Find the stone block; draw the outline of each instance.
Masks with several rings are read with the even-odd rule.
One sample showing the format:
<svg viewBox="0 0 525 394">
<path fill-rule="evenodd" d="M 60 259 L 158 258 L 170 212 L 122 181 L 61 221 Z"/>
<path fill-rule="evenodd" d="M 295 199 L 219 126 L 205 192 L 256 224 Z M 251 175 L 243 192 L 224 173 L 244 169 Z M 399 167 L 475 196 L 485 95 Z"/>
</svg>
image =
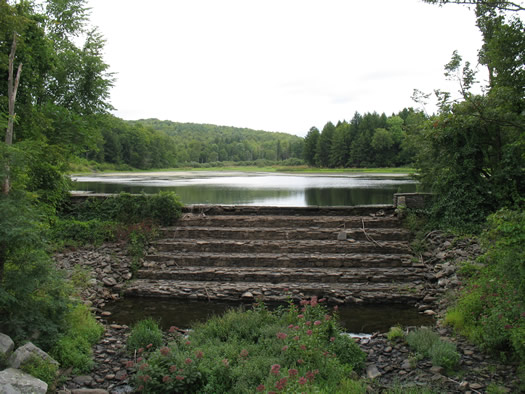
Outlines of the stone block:
<svg viewBox="0 0 525 394">
<path fill-rule="evenodd" d="M 0 392 L 3 393 L 37 394 L 45 394 L 47 391 L 48 385 L 44 382 L 20 370 L 12 368 L 9 368 L 0 372 Z"/>
</svg>

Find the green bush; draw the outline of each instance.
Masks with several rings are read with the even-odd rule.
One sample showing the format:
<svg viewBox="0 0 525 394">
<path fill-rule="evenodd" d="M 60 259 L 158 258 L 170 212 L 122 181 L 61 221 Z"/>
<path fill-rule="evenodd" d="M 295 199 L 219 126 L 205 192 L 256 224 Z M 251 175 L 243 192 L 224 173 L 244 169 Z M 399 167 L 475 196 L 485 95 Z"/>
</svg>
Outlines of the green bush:
<svg viewBox="0 0 525 394">
<path fill-rule="evenodd" d="M 73 219 L 57 219 L 51 228 L 51 238 L 56 245 L 75 246 L 91 244 L 89 245 L 99 245 L 106 241 L 110 241 L 115 239 L 115 233 L 116 225 L 114 222 L 106 221 L 102 221 L 98 219 L 93 219 L 85 221 L 81 221 Z"/>
<path fill-rule="evenodd" d="M 35 355 L 31 357 L 28 361 L 21 365 L 21 370 L 43 381 L 49 385 L 47 386 L 53 386 L 57 377 L 58 367 L 56 364 L 54 364 Z"/>
<path fill-rule="evenodd" d="M 162 343 L 162 332 L 157 323 L 152 318 L 147 318 L 136 323 L 133 327 L 127 341 L 127 347 L 130 352 L 139 351 L 140 354 L 145 349 L 152 351 L 158 348 Z"/>
<path fill-rule="evenodd" d="M 82 373 L 87 372 L 93 367 L 92 352 L 92 347 L 100 338 L 104 330 L 102 326 L 98 324 L 86 306 L 81 304 L 77 304 L 72 308 L 67 316 L 66 323 L 68 328 L 66 333 L 55 345 L 51 350 L 51 354 L 60 364 L 62 368 L 72 367 L 76 373 Z"/>
<path fill-rule="evenodd" d="M 449 342 L 438 340 L 432 346 L 429 351 L 429 355 L 433 364 L 444 368 L 447 370 L 451 370 L 456 367 L 460 359 L 460 356 L 456 349 L 455 345 Z"/>
<path fill-rule="evenodd" d="M 417 352 L 427 357 L 429 356 L 429 352 L 431 348 L 435 342 L 439 341 L 439 335 L 430 329 L 428 328 L 420 328 L 416 330 L 409 333 L 406 338 L 408 345 L 412 348 Z"/>
<path fill-rule="evenodd" d="M 387 339 L 390 341 L 404 340 L 405 338 L 405 334 L 403 330 L 400 326 L 395 326 L 390 328 L 389 332 L 387 334 Z"/>
<path fill-rule="evenodd" d="M 258 390 L 288 392 L 344 392 L 344 387 L 353 385 L 347 381 L 352 369 L 361 369 L 364 364 L 365 355 L 350 336 L 340 334 L 340 328 L 335 321 L 335 317 L 314 297 L 311 301 L 303 301 L 300 308 L 290 302 L 287 308 L 279 308 L 271 313 L 262 303 L 247 311 L 233 309 L 221 317 L 213 317 L 208 322 L 197 325 L 188 337 L 178 336 L 172 343 L 159 349 L 145 359 L 139 357 L 134 380 L 138 390 L 147 393 L 169 392 L 176 393 L 239 393 L 254 392 Z"/>
</svg>

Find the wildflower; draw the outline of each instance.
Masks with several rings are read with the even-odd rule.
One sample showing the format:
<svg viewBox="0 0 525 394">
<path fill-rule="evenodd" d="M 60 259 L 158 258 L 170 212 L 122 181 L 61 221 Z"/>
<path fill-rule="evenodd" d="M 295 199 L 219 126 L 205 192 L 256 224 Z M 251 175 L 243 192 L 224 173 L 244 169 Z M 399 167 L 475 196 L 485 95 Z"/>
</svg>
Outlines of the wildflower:
<svg viewBox="0 0 525 394">
<path fill-rule="evenodd" d="M 306 334 L 310 336 L 312 335 L 313 331 L 311 330 L 307 330 Z"/>
<path fill-rule="evenodd" d="M 271 367 L 271 373 L 277 375 L 280 373 L 280 365 L 278 364 L 273 364 Z"/>
<path fill-rule="evenodd" d="M 325 316 L 325 320 L 327 321 L 331 320 L 331 316 L 327 314 Z"/>
<path fill-rule="evenodd" d="M 303 314 L 299 314 L 297 317 L 300 319 L 304 318 L 304 315 Z"/>
<path fill-rule="evenodd" d="M 308 381 L 313 382 L 314 378 L 315 380 L 315 375 L 312 371 L 308 371 L 306 374 L 306 379 L 307 377 Z"/>
<path fill-rule="evenodd" d="M 287 345 L 282 347 L 282 351 L 287 351 L 289 347 Z"/>
<path fill-rule="evenodd" d="M 188 339 L 185 343 L 185 345 L 188 345 L 188 347 L 191 343 Z"/>
<path fill-rule="evenodd" d="M 149 349 L 154 345 L 151 343 L 147 345 L 146 348 Z"/>
<path fill-rule="evenodd" d="M 126 368 L 132 368 L 134 366 L 134 362 L 130 360 L 130 362 L 129 360 L 126 364 Z"/>
<path fill-rule="evenodd" d="M 142 378 L 143 382 L 145 383 L 151 379 L 152 378 L 148 375 L 143 375 Z"/>
<path fill-rule="evenodd" d="M 299 384 L 302 385 L 306 384 L 307 383 L 307 379 L 304 377 L 300 377 L 298 381 Z"/>
<path fill-rule="evenodd" d="M 312 322 L 311 324 L 311 321 L 307 321 L 305 324 L 308 326 L 311 326 Z"/>
<path fill-rule="evenodd" d="M 169 329 L 169 333 L 174 333 L 177 329 L 177 327 L 175 326 L 171 326 Z"/>
<path fill-rule="evenodd" d="M 335 341 L 335 337 L 330 337 L 330 342 L 334 342 Z"/>
<path fill-rule="evenodd" d="M 296 341 L 297 341 L 301 338 L 299 336 L 295 336 L 292 338 Z"/>
<path fill-rule="evenodd" d="M 302 359 L 298 359 L 297 362 L 297 364 L 302 365 L 304 362 L 304 360 Z"/>
<path fill-rule="evenodd" d="M 321 321 L 318 320 L 314 322 L 314 326 L 317 326 L 321 325 Z"/>
<path fill-rule="evenodd" d="M 137 359 L 137 363 L 141 362 L 143 359 L 144 358 L 140 357 Z"/>
<path fill-rule="evenodd" d="M 261 385 L 257 386 L 256 391 L 259 392 L 263 392 L 265 390 L 265 386 L 263 384 L 259 384 Z"/>
<path fill-rule="evenodd" d="M 294 330 L 298 331 L 300 328 L 299 326 L 294 326 Z"/>
<path fill-rule="evenodd" d="M 306 351 L 306 346 L 303 344 L 301 344 L 300 347 L 300 349 L 304 351 L 305 349 Z"/>
<path fill-rule="evenodd" d="M 508 330 L 512 328 L 512 327 L 513 326 L 508 324 L 503 327 L 507 330 Z"/>
<path fill-rule="evenodd" d="M 170 372 L 173 373 L 176 371 L 177 371 L 177 366 L 175 365 L 171 365 L 169 369 Z"/>
<path fill-rule="evenodd" d="M 203 357 L 203 352 L 200 350 L 196 352 L 195 357 L 198 359 L 202 359 Z"/>
<path fill-rule="evenodd" d="M 279 380 L 279 381 L 275 383 L 275 387 L 279 390 L 283 390 L 285 387 L 287 383 L 287 379 L 288 378 L 284 377 Z"/>
<path fill-rule="evenodd" d="M 143 349 L 142 347 L 138 349 L 138 352 L 139 354 L 143 352 L 144 351 L 144 347 Z"/>
<path fill-rule="evenodd" d="M 282 332 L 278 332 L 276 335 L 278 339 L 285 339 L 287 336 L 288 335 Z"/>
<path fill-rule="evenodd" d="M 186 358 L 185 360 L 185 364 L 189 365 L 190 364 L 194 361 L 190 358 Z"/>
<path fill-rule="evenodd" d="M 326 298 L 321 298 L 321 300 L 320 298 L 318 302 L 321 303 L 326 301 Z"/>
<path fill-rule="evenodd" d="M 291 324 L 287 327 L 290 329 L 291 329 L 295 326 L 292 324 Z"/>
<path fill-rule="evenodd" d="M 301 300 L 300 303 L 301 307 L 302 306 L 309 304 L 309 301 L 305 300 Z"/>
<path fill-rule="evenodd" d="M 182 381 L 184 378 L 184 376 L 182 376 L 178 375 L 174 378 L 180 381 Z"/>
<path fill-rule="evenodd" d="M 248 352 L 246 349 L 242 349 L 240 353 L 240 356 L 243 357 L 247 357 L 249 353 Z"/>
<path fill-rule="evenodd" d="M 316 296 L 312 297 L 312 298 L 310 302 L 310 305 L 313 307 L 317 306 L 318 302 L 317 296 Z"/>
<path fill-rule="evenodd" d="M 289 369 L 288 374 L 291 378 L 291 376 L 296 376 L 298 374 L 298 370 L 296 369 Z"/>
<path fill-rule="evenodd" d="M 171 377 L 166 375 L 166 376 L 163 377 L 162 380 L 163 383 L 167 383 L 167 382 L 171 381 Z"/>
<path fill-rule="evenodd" d="M 228 359 L 223 359 L 222 362 L 225 367 L 228 367 L 229 366 L 229 362 Z"/>
<path fill-rule="evenodd" d="M 163 347 L 160 349 L 160 353 L 165 356 L 166 356 L 170 353 L 170 349 L 167 347 Z"/>
<path fill-rule="evenodd" d="M 145 364 L 141 364 L 139 368 L 141 371 L 145 369 L 149 366 L 147 363 L 143 363 Z"/>
</svg>

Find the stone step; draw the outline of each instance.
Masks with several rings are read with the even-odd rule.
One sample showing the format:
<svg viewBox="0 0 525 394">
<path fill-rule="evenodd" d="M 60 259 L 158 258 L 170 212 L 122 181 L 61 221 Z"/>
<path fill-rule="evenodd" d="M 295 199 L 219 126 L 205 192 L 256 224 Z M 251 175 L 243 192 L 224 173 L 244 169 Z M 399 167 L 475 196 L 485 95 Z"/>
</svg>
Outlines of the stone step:
<svg viewBox="0 0 525 394">
<path fill-rule="evenodd" d="M 367 229 L 366 232 L 361 229 L 323 228 L 302 228 L 280 227 L 276 228 L 268 227 L 204 227 L 182 226 L 161 229 L 163 238 L 178 239 L 182 238 L 205 239 L 254 240 L 308 240 L 336 240 L 342 233 L 347 239 L 362 240 L 367 240 L 368 237 L 376 241 L 407 241 L 411 239 L 411 235 L 408 230 L 396 228 Z"/>
<path fill-rule="evenodd" d="M 245 253 L 215 253 L 193 252 L 184 253 L 180 252 L 172 253 L 161 253 L 157 252 L 146 255 L 143 267 L 149 269 L 164 269 L 168 267 L 203 266 L 232 267 L 274 267 L 278 268 L 289 267 L 324 267 L 328 268 L 349 267 L 409 267 L 413 265 L 411 255 L 407 254 L 350 253 L 344 254 L 322 253 L 313 253 L 309 254 L 297 253 L 284 254 L 280 253 L 259 253 L 255 254 Z"/>
<path fill-rule="evenodd" d="M 397 217 L 391 215 L 375 217 L 369 216 L 305 216 L 283 215 L 267 215 L 263 216 L 247 215 L 218 215 L 196 214 L 185 214 L 177 223 L 177 227 L 186 226 L 211 227 L 258 227 L 256 228 L 265 227 L 277 228 L 276 227 L 317 229 L 322 228 L 356 229 L 385 228 L 401 228 L 400 221 Z"/>
<path fill-rule="evenodd" d="M 226 253 L 266 253 L 270 252 L 289 253 L 362 253 L 405 254 L 410 252 L 408 243 L 399 241 L 372 242 L 368 241 L 355 241 L 345 240 L 341 241 L 335 240 L 241 240 L 209 239 L 205 240 L 199 239 L 181 239 L 177 240 L 161 240 L 151 243 L 156 250 L 164 252 L 188 252 L 215 253 L 219 252 Z"/>
<path fill-rule="evenodd" d="M 201 214 L 210 215 L 226 215 L 230 216 L 247 215 L 256 215 L 260 217 L 267 215 L 290 216 L 290 215 L 305 216 L 321 216 L 325 217 L 330 216 L 384 216 L 394 214 L 396 208 L 392 205 L 377 205 L 355 206 L 319 206 L 297 207 L 254 206 L 236 205 L 216 205 L 196 204 L 183 207 L 183 213 Z"/>
<path fill-rule="evenodd" d="M 407 268 L 403 269 L 389 268 L 318 268 L 294 268 L 256 267 L 193 267 L 171 267 L 152 269 L 140 269 L 137 274 L 137 279 L 159 279 L 183 281 L 258 282 L 280 283 L 284 282 L 303 283 L 352 283 L 383 282 L 414 282 L 426 279 L 425 272 L 422 268 Z"/>
<path fill-rule="evenodd" d="M 421 299 L 424 285 L 419 283 L 353 283 L 349 284 L 331 283 L 300 283 L 238 282 L 202 281 L 189 281 L 142 279 L 138 279 L 129 283 L 123 292 L 126 296 L 186 298 L 191 299 L 216 299 L 233 301 L 261 299 L 266 302 L 281 301 L 286 301 L 290 295 L 293 299 L 316 296 L 324 298 L 333 303 L 354 302 L 377 303 L 382 302 L 415 303 Z"/>
</svg>

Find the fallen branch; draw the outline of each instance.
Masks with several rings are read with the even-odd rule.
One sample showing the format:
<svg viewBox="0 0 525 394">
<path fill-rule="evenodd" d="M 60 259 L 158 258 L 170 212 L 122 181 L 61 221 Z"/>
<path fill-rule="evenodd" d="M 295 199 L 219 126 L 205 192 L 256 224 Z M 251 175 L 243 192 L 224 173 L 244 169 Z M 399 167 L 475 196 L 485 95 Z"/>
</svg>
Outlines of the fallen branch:
<svg viewBox="0 0 525 394">
<path fill-rule="evenodd" d="M 382 246 L 381 244 L 376 241 L 370 236 L 368 234 L 366 231 L 364 221 L 365 220 L 361 219 L 362 223 L 362 230 L 364 234 L 366 239 L 370 242 L 372 242 L 376 245 L 380 247 Z"/>
</svg>

